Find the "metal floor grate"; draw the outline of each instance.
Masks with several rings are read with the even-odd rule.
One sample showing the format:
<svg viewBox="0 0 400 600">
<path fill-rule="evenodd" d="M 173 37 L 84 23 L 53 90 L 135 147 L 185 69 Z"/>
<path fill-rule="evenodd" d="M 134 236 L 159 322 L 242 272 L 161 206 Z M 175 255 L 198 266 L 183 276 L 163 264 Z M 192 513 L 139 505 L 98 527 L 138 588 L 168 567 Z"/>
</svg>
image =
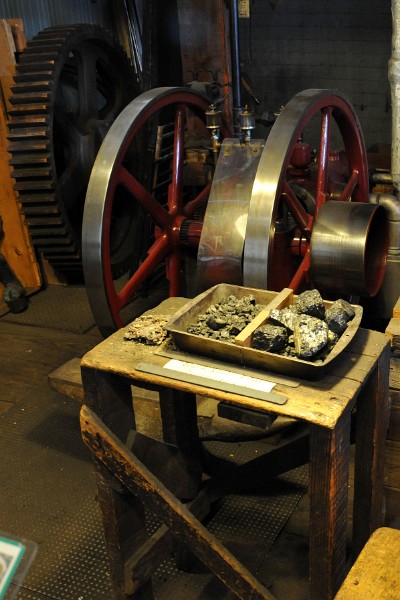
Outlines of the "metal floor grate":
<svg viewBox="0 0 400 600">
<path fill-rule="evenodd" d="M 74 286 L 51 285 L 28 297 L 29 302 L 28 307 L 25 311 L 17 314 L 7 313 L 0 318 L 5 322 L 38 327 L 50 328 L 79 333 L 85 333 L 95 325 L 95 321 L 90 308 L 85 287 Z"/>
<path fill-rule="evenodd" d="M 91 461 L 80 437 L 78 414 L 79 405 L 48 391 L 44 387 L 5 413 L 0 420 L 0 451 L 2 458 L 2 467 L 0 473 L 0 515 L 2 531 L 35 541 L 39 547 L 35 560 L 21 590 L 17 596 L 17 600 L 28 600 L 41 598 L 63 600 L 109 600 L 111 596 L 106 553 Z"/>
<path fill-rule="evenodd" d="M 112 600 L 103 532 L 91 460 L 80 436 L 78 416 L 79 408 L 78 404 L 55 393 L 44 383 L 32 390 L 30 396 L 0 416 L 0 451 L 2 458 L 2 467 L 0 471 L 0 530 L 38 542 L 39 549 L 23 587 L 17 596 L 17 600 Z M 228 497 L 218 503 L 219 510 L 211 517 L 207 526 L 251 571 L 262 579 L 262 565 L 268 551 L 306 489 L 307 469 L 302 468 L 275 479 L 266 489 Z M 189 600 L 222 600 L 228 592 L 210 573 L 188 574 L 178 570 L 172 559 L 159 568 L 153 580 L 156 600 L 180 599 Z M 244 461 L 264 448 L 260 442 L 229 444 L 219 442 L 208 445 L 223 457 L 240 452 Z"/>
<path fill-rule="evenodd" d="M 218 503 L 218 509 L 207 523 L 207 527 L 267 588 L 270 578 L 264 578 L 263 565 L 270 549 L 306 490 L 308 481 L 308 464 L 276 478 L 264 486 L 247 492 L 228 496 Z M 232 599 L 232 595 L 213 574 L 202 572 L 189 574 L 177 569 L 173 559 L 160 566 L 153 579 L 153 584 L 157 600 L 213 600 Z M 234 453 L 240 461 L 246 461 L 268 450 L 268 444 L 264 442 L 248 442 L 237 444 L 216 442 L 207 444 L 208 448 L 220 456 L 227 458 Z"/>
</svg>

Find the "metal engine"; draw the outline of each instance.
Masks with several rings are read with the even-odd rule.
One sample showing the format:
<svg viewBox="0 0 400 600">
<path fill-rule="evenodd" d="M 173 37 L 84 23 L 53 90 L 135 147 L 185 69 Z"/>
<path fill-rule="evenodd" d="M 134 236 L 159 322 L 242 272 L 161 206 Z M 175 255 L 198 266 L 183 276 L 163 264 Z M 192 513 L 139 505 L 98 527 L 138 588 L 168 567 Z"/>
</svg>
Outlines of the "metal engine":
<svg viewBox="0 0 400 600">
<path fill-rule="evenodd" d="M 201 93 L 187 88 L 157 88 L 139 95 L 121 113 L 108 132 L 96 158 L 88 186 L 83 223 L 83 261 L 85 280 L 91 305 L 99 327 L 105 336 L 123 325 L 133 301 L 146 298 L 166 287 L 169 295 L 184 295 L 188 276 L 197 291 L 221 282 L 279 291 L 286 286 L 297 292 L 316 286 L 327 297 L 347 296 L 353 299 L 375 296 L 382 287 L 391 234 L 384 202 L 369 201 L 369 176 L 364 141 L 357 116 L 345 95 L 333 90 L 306 90 L 298 94 L 282 109 L 266 139 L 253 138 L 254 122 L 250 110 L 242 109 L 234 136 L 226 127 L 216 105 L 211 106 Z M 132 263 L 124 277 L 113 279 L 111 259 L 119 242 L 113 234 L 113 225 L 125 203 L 135 213 L 134 226 L 129 233 L 132 244 Z"/>
</svg>

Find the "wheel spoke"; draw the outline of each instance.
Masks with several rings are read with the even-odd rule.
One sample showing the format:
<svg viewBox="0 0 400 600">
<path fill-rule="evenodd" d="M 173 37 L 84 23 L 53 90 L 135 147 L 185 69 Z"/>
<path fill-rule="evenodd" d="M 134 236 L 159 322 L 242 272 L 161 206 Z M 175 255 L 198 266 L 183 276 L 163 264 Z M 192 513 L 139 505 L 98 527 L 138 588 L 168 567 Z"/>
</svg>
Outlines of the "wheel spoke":
<svg viewBox="0 0 400 600">
<path fill-rule="evenodd" d="M 88 51 L 79 54 L 80 60 L 77 61 L 78 67 L 78 87 L 79 117 L 84 121 L 91 117 L 96 117 L 98 112 L 96 101 L 98 97 L 97 86 L 96 53 Z"/>
<path fill-rule="evenodd" d="M 169 282 L 169 297 L 175 297 L 181 295 L 181 251 L 177 248 L 166 258 L 166 275 Z"/>
<path fill-rule="evenodd" d="M 174 143 L 174 147 L 172 165 L 172 179 L 168 195 L 168 199 L 169 213 L 173 215 L 179 214 L 182 209 L 183 172 L 184 152 L 184 135 L 185 113 L 185 108 L 183 105 L 179 105 L 176 112 L 175 120 Z"/>
<path fill-rule="evenodd" d="M 309 271 L 310 265 L 310 250 L 308 249 L 301 262 L 296 272 L 288 286 L 288 287 L 292 289 L 296 292 L 300 290 L 305 281 Z"/>
<path fill-rule="evenodd" d="M 352 173 L 350 178 L 341 194 L 340 193 L 339 201 L 346 201 L 350 199 L 353 192 L 355 188 L 358 183 L 359 174 L 358 170 L 354 169 Z"/>
<path fill-rule="evenodd" d="M 183 210 L 184 213 L 187 218 L 191 218 L 193 216 L 194 212 L 198 206 L 203 201 L 208 198 L 211 188 L 211 183 L 209 183 L 198 195 L 197 197 L 186 204 Z"/>
<path fill-rule="evenodd" d="M 290 186 L 286 180 L 284 183 L 283 197 L 292 215 L 299 227 L 306 235 L 310 231 L 313 218 L 306 210 L 301 203 Z"/>
<path fill-rule="evenodd" d="M 273 126 L 264 146 L 252 189 L 247 218 L 246 239 L 243 255 L 243 279 L 245 286 L 279 290 L 286 286 L 303 290 L 312 284 L 308 273 L 311 268 L 311 252 L 313 231 L 318 221 L 319 210 L 332 198 L 339 201 L 367 202 L 369 185 L 365 147 L 357 117 L 346 97 L 339 92 L 309 89 L 299 93 L 287 104 Z M 319 118 L 317 161 L 309 160 L 310 143 L 314 143 L 315 125 Z M 338 160 L 331 162 L 333 137 L 339 144 Z M 301 262 L 299 267 L 299 255 L 293 252 L 298 237 Z M 305 147 L 295 146 L 300 138 Z M 286 212 L 290 212 L 291 220 L 284 219 Z M 292 163 L 294 150 L 298 150 Z"/>
<path fill-rule="evenodd" d="M 329 106 L 324 108 L 321 113 L 321 120 L 320 141 L 318 165 L 316 200 L 315 214 L 317 214 L 319 208 L 325 201 L 327 193 L 328 170 L 329 154 L 331 127 L 332 107 Z"/>
<path fill-rule="evenodd" d="M 86 198 L 84 219 L 85 229 L 84 248 L 85 284 L 88 290 L 90 303 L 100 330 L 106 335 L 122 325 L 136 310 L 138 304 L 139 310 L 143 310 L 143 293 L 156 273 L 162 275 L 161 283 L 154 292 L 159 296 L 164 294 L 168 282 L 170 295 L 180 294 L 181 272 L 181 246 L 185 243 L 181 231 L 182 224 L 186 221 L 183 202 L 184 186 L 184 157 L 186 138 L 186 112 L 188 107 L 204 115 L 208 108 L 208 102 L 196 92 L 185 88 L 160 88 L 145 92 L 133 100 L 119 116 L 100 147 L 90 179 Z M 172 111 L 175 117 L 173 150 L 168 160 L 169 172 L 165 187 L 157 186 L 157 192 L 150 191 L 151 172 L 147 161 L 134 162 L 131 156 L 137 156 L 138 148 L 146 144 L 151 149 L 148 132 L 165 123 L 164 117 L 170 117 Z M 132 243 L 132 259 L 129 280 L 123 284 L 119 274 L 117 283 L 112 277 L 112 255 L 111 234 L 112 219 L 116 211 L 132 206 L 132 227 L 127 234 Z M 190 213 L 208 194 L 208 185 L 207 190 L 197 196 L 189 208 Z M 141 263 L 142 247 L 149 248 L 146 258 Z M 104 107 L 100 107 L 100 115 L 94 119 L 103 119 Z M 168 199 L 164 199 L 168 185 Z"/>
<path fill-rule="evenodd" d="M 76 142 L 84 132 L 82 132 L 82 125 L 79 119 L 73 112 L 69 112 L 63 105 L 63 103 L 57 101 L 56 107 L 56 111 L 54 118 L 54 126 L 57 132 L 62 136 L 63 140 L 67 140 L 71 142 Z"/>
<path fill-rule="evenodd" d="M 121 310 L 127 303 L 143 282 L 153 273 L 155 268 L 164 260 L 170 249 L 170 245 L 166 236 L 162 236 L 156 240 L 152 246 L 148 251 L 148 255 L 129 280 L 116 296 L 116 304 L 118 309 Z"/>
<path fill-rule="evenodd" d="M 161 205 L 157 201 L 140 183 L 125 167 L 121 166 L 118 175 L 118 182 L 122 184 L 143 207 L 161 229 L 165 230 L 169 227 L 170 219 L 169 215 Z"/>
</svg>

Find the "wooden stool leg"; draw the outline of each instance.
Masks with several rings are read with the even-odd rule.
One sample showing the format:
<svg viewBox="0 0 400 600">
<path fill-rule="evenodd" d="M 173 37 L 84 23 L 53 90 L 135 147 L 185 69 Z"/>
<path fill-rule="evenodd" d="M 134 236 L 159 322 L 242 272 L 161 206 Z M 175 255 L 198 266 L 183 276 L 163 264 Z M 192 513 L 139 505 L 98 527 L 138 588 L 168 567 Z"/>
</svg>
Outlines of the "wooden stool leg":
<svg viewBox="0 0 400 600">
<path fill-rule="evenodd" d="M 125 568 L 125 560 L 139 548 L 147 536 L 145 525 L 144 508 L 140 500 L 127 494 L 123 487 L 98 460 L 94 458 L 99 501 L 103 522 L 109 561 L 114 600 L 153 600 L 151 580 L 144 582 L 140 589 L 135 595 L 131 595 L 126 583 Z M 86 402 L 92 406 L 112 431 L 122 440 L 126 440 L 130 430 L 135 427 L 135 419 L 132 404 L 132 398 L 130 382 L 113 374 L 90 370 L 82 368 L 82 377 L 84 384 Z"/>
<path fill-rule="evenodd" d="M 383 523 L 383 495 L 385 448 L 385 442 L 388 425 L 389 407 L 389 384 L 390 350 L 389 344 L 379 358 L 375 369 L 360 392 L 357 404 L 357 417 L 354 492 L 353 537 L 352 560 L 355 560 L 371 535 Z"/>
<path fill-rule="evenodd" d="M 221 581 L 242 600 L 277 600 L 257 580 L 193 515 L 182 503 L 178 501 L 158 479 L 130 452 L 121 443 L 105 426 L 98 417 L 83 405 L 81 412 L 81 430 L 83 439 L 93 453 L 111 472 L 116 474 L 118 478 L 131 493 L 138 496 L 145 503 L 148 508 L 160 517 L 177 538 L 184 542 Z"/>
<path fill-rule="evenodd" d="M 177 446 L 184 452 L 200 458 L 201 452 L 201 446 L 198 432 L 196 398 L 195 394 L 181 392 L 170 388 L 162 388 L 159 390 L 160 402 L 160 411 L 161 415 L 164 441 Z"/>
<path fill-rule="evenodd" d="M 348 485 L 350 450 L 350 413 L 345 413 L 333 430 L 311 425 L 310 430 L 310 513 L 312 517 L 310 521 L 310 576 L 311 600 L 330 600 L 334 596 L 345 576 Z"/>
<path fill-rule="evenodd" d="M 143 503 L 136 497 L 126 493 L 117 492 L 112 488 L 115 484 L 110 473 L 99 461 L 95 460 L 99 502 L 103 517 L 104 530 L 108 549 L 111 578 L 114 600 L 153 600 L 152 585 L 150 579 L 144 582 L 134 595 L 130 594 L 130 583 L 126 577 L 125 561 L 128 557 L 142 546 L 147 538 L 147 532 L 145 526 L 145 515 Z"/>
</svg>

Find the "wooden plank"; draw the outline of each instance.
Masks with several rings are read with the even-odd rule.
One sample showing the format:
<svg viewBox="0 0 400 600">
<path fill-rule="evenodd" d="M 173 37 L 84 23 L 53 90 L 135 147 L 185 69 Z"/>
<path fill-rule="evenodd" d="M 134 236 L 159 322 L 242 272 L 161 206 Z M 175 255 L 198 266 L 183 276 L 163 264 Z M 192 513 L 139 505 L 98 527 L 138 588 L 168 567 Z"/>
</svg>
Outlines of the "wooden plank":
<svg viewBox="0 0 400 600">
<path fill-rule="evenodd" d="M 389 339 L 392 347 L 395 350 L 400 350 L 400 318 L 392 318 L 386 328 L 385 332 Z"/>
<path fill-rule="evenodd" d="M 370 374 L 360 392 L 357 402 L 357 421 L 355 446 L 354 494 L 353 511 L 353 543 L 352 552 L 353 558 L 357 557 L 373 531 L 383 524 L 383 493 L 385 458 L 385 442 L 390 412 L 389 399 L 389 375 L 390 349 L 388 344 L 378 358 L 376 369 Z"/>
<path fill-rule="evenodd" d="M 365 600 L 369 598 L 376 600 L 398 600 L 400 592 L 400 531 L 390 528 L 381 528 L 376 530 L 368 541 L 335 598 L 335 600 Z"/>
<path fill-rule="evenodd" d="M 229 402 L 219 402 L 217 407 L 218 415 L 223 418 L 260 428 L 262 430 L 268 430 L 276 418 L 276 415 L 271 415 L 265 412 L 250 410 Z"/>
<path fill-rule="evenodd" d="M 141 498 L 148 508 L 156 514 L 173 532 L 175 536 L 188 546 L 191 551 L 235 594 L 240 598 L 250 598 L 254 600 L 277 600 L 268 591 L 193 515 L 187 507 L 176 499 L 160 481 L 131 453 L 123 445 L 90 409 L 83 405 L 81 412 L 81 430 L 83 439 L 96 458 L 104 464 L 111 472 L 116 474 L 118 478 L 131 493 Z"/>
<path fill-rule="evenodd" d="M 96 344 L 100 338 L 100 335 L 86 334 L 79 334 L 56 330 L 33 327 L 6 322 L 0 318 L 0 325 L 1 403 L 7 408 L 12 404 L 17 404 L 29 397 L 35 389 L 46 387 L 46 380 L 48 373 L 74 356 L 83 353 Z"/>
<path fill-rule="evenodd" d="M 272 310 L 275 309 L 279 309 L 287 306 L 291 304 L 293 297 L 293 290 L 289 288 L 284 288 L 245 328 L 235 337 L 234 344 L 245 347 L 250 347 L 252 342 L 253 335 L 256 329 L 264 324 L 269 317 Z"/>
<path fill-rule="evenodd" d="M 48 376 L 48 382 L 50 387 L 63 395 L 83 403 L 84 397 L 80 365 L 80 358 L 73 358 L 68 361 L 53 371 Z"/>
<path fill-rule="evenodd" d="M 400 358 L 392 356 L 391 355 L 390 366 L 390 388 L 394 390 L 400 390 Z"/>
<path fill-rule="evenodd" d="M 392 488 L 400 489 L 400 441 L 386 440 L 386 450 L 385 473 L 385 485 Z"/>
<path fill-rule="evenodd" d="M 345 576 L 346 551 L 345 546 L 346 541 L 349 469 L 350 455 L 350 415 L 345 413 L 333 431 L 314 426 L 310 426 L 310 516 L 310 566 L 311 600 L 318 600 L 332 598 L 337 591 Z M 329 535 L 320 535 L 327 531 Z"/>
<path fill-rule="evenodd" d="M 125 590 L 128 595 L 138 592 L 141 586 L 151 577 L 162 562 L 169 560 L 172 552 L 176 547 L 177 542 L 173 535 L 165 525 L 162 525 L 149 539 L 145 541 L 141 547 L 126 561 L 125 568 Z"/>
<path fill-rule="evenodd" d="M 34 292 L 41 287 L 41 276 L 39 267 L 29 236 L 28 230 L 20 213 L 17 195 L 13 188 L 13 181 L 11 177 L 11 172 L 8 160 L 7 119 L 7 109 L 13 77 L 15 70 L 15 47 L 10 24 L 4 19 L 0 19 L 0 83 L 1 87 L 0 114 L 0 213 L 3 220 L 4 238 L 0 242 L 0 251 L 4 256 L 12 270 L 20 281 L 27 294 Z M 0 306 L 0 314 L 8 311 L 8 306 L 1 299 Z M 5 287 L 0 283 L 0 294 L 1 298 Z"/>
<path fill-rule="evenodd" d="M 3 102 L 7 112 L 10 107 L 9 100 L 11 93 L 11 87 L 13 84 L 13 77 L 15 73 L 16 57 L 15 59 L 16 48 L 10 23 L 5 19 L 0 19 L 0 79 L 3 96 Z"/>
<path fill-rule="evenodd" d="M 389 428 L 387 432 L 387 440 L 397 441 L 400 442 L 400 392 L 397 390 L 390 390 L 391 411 L 390 416 L 389 424 Z"/>
<path fill-rule="evenodd" d="M 13 352 L 22 359 L 33 363 L 43 365 L 47 369 L 47 373 L 74 357 L 89 350 L 101 340 L 101 336 L 96 333 L 83 334 L 55 329 L 46 329 L 1 321 L 0 326 L 0 358 L 2 363 L 7 360 L 11 361 Z"/>
<path fill-rule="evenodd" d="M 24 29 L 23 20 L 20 18 L 10 18 L 12 19 L 7 19 L 7 23 L 10 25 L 13 39 L 15 47 L 15 51 L 18 53 L 22 53 L 26 48 L 27 42 Z"/>
<path fill-rule="evenodd" d="M 227 7 L 223 0 L 177 0 L 182 66 L 182 70 L 185 84 L 195 79 L 201 82 L 213 82 L 213 73 L 221 87 L 220 95 L 222 99 L 227 94 L 224 104 L 224 117 L 230 130 L 232 130 L 232 97 L 231 88 L 227 86 L 232 81 L 231 68 L 229 30 L 229 15 Z M 192 26 L 195 20 L 196 26 Z"/>
<path fill-rule="evenodd" d="M 391 527 L 395 527 L 400 530 L 400 490 L 392 488 L 385 486 L 384 494 L 385 498 L 385 515 L 384 522 L 385 526 Z"/>
<path fill-rule="evenodd" d="M 289 396 L 289 402 L 282 406 L 268 403 L 268 411 L 330 428 L 334 427 L 350 399 L 353 407 L 360 387 L 371 372 L 377 359 L 386 344 L 389 350 L 389 343 L 385 335 L 374 331 L 359 329 L 351 345 L 335 363 L 321 381 L 308 382 L 304 380 L 293 380 L 299 383 L 298 387 L 292 388 L 280 382 L 275 385 L 274 392 Z M 200 386 L 195 386 L 182 382 L 169 380 L 167 376 L 163 377 L 135 370 L 136 362 L 149 362 L 163 366 L 167 359 L 156 353 L 154 348 L 133 342 L 124 341 L 124 329 L 121 329 L 93 349 L 83 357 L 82 364 L 86 367 L 114 373 L 127 377 L 143 385 L 170 387 L 184 391 L 190 391 L 199 396 L 208 396 L 220 401 L 234 402 L 245 407 L 266 410 L 266 402 Z M 188 301 L 183 298 L 169 298 L 158 307 L 159 314 L 173 314 Z"/>
</svg>

